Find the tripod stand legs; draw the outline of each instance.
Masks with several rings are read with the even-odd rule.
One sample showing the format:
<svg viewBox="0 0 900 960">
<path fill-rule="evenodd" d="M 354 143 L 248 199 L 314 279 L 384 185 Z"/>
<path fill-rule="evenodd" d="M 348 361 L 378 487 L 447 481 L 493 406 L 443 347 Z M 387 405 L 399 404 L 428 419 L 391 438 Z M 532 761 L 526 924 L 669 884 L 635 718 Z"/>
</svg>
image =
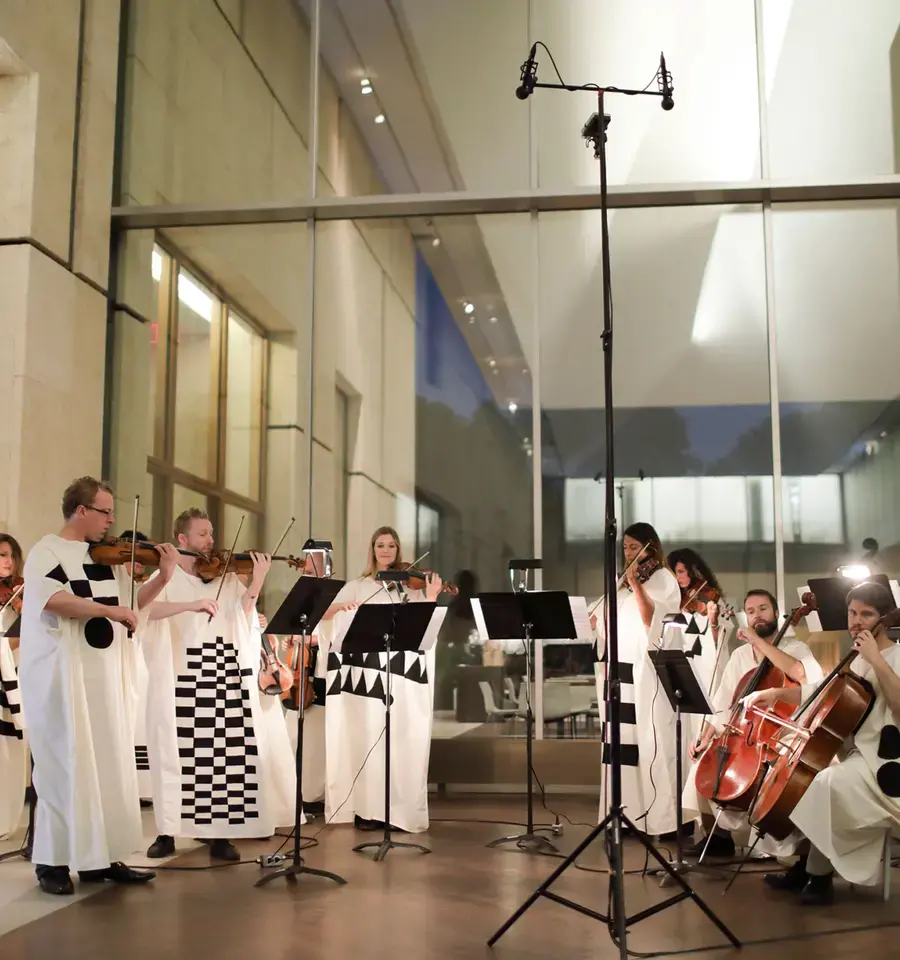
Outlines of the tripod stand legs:
<svg viewBox="0 0 900 960">
<path fill-rule="evenodd" d="M 303 874 L 307 874 L 329 879 L 341 885 L 347 884 L 346 879 L 334 873 L 305 866 L 301 863 L 296 862 L 287 867 L 284 867 L 263 876 L 253 886 L 262 887 L 277 878 L 284 877 L 290 882 L 296 882 L 297 877 Z"/>
<path fill-rule="evenodd" d="M 615 925 L 619 942 L 623 944 L 622 935 L 628 927 L 686 899 L 691 899 L 735 947 L 740 947 L 741 943 L 730 930 L 669 864 L 645 836 L 636 832 L 633 824 L 618 810 L 613 810 L 574 850 L 488 940 L 490 947 L 542 896 L 598 920 L 607 925 Z M 609 884 L 612 895 L 613 915 L 605 915 L 554 893 L 549 889 L 566 869 L 572 865 L 585 849 L 607 830 L 612 831 Z M 621 831 L 623 826 L 631 828 L 642 844 L 665 872 L 681 887 L 681 891 L 664 901 L 629 917 L 624 914 L 623 874 L 621 851 Z"/>
<path fill-rule="evenodd" d="M 392 841 L 387 833 L 384 838 L 380 841 L 369 842 L 360 844 L 351 848 L 356 852 L 361 852 L 368 849 L 378 848 L 372 860 L 378 862 L 384 860 L 388 852 L 394 848 L 408 848 L 418 850 L 424 854 L 428 854 L 432 851 L 423 845 L 407 842 Z"/>
</svg>

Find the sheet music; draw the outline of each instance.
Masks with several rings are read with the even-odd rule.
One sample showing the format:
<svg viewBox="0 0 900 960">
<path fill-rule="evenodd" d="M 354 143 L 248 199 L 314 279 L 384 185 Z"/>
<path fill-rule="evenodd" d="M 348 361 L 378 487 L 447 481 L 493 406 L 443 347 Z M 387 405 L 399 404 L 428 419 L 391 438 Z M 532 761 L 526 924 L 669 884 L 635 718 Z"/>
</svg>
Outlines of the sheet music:
<svg viewBox="0 0 900 960">
<path fill-rule="evenodd" d="M 333 637 L 330 647 L 336 654 L 341 652 L 343 642 L 356 615 L 356 609 L 349 611 L 342 611 L 336 614 L 332 621 L 334 626 Z M 447 606 L 436 606 L 433 612 L 419 649 L 420 652 L 426 652 L 434 647 L 437 641 L 438 635 L 448 610 Z"/>
<path fill-rule="evenodd" d="M 576 632 L 576 640 L 592 642 L 593 636 L 587 604 L 586 597 L 570 597 L 569 601 Z"/>
</svg>

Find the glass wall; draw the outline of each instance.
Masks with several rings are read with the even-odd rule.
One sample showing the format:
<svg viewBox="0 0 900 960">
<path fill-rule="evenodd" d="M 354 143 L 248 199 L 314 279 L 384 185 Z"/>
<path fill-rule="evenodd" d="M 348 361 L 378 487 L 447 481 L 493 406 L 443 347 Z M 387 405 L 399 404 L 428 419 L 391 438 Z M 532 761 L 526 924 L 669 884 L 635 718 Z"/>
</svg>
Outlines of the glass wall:
<svg viewBox="0 0 900 960">
<path fill-rule="evenodd" d="M 544 586 L 595 599 L 601 591 L 605 481 L 601 252 L 596 163 L 580 132 L 596 105 L 590 94 L 538 90 L 525 102 L 514 95 L 529 46 L 537 39 L 538 79 L 652 88 L 660 48 L 674 77 L 676 109 L 663 113 L 657 99 L 609 97 L 608 169 L 617 204 L 610 217 L 615 339 L 616 506 L 619 530 L 638 519 L 654 524 L 667 551 L 690 546 L 705 558 L 735 606 L 749 587 L 771 588 L 791 608 L 809 583 L 853 561 L 890 575 L 900 557 L 900 497 L 891 481 L 898 417 L 893 372 L 900 347 L 900 242 L 897 201 L 832 202 L 845 182 L 873 178 L 873 189 L 899 184 L 896 109 L 900 13 L 889 0 L 873 0 L 864 19 L 830 0 L 608 1 L 601 20 L 590 1 L 513 0 L 344 5 L 324 0 L 320 24 L 317 194 L 351 199 L 324 203 L 314 228 L 305 223 L 132 232 L 123 243 L 128 313 L 116 315 L 111 455 L 125 483 L 148 491 L 154 529 L 166 529 L 177 504 L 206 497 L 226 541 L 244 516 L 241 541 L 272 544 L 293 516 L 292 552 L 308 534 L 333 540 L 338 573 L 359 575 L 372 531 L 385 522 L 397 527 L 405 555 L 464 585 L 438 649 L 435 738 L 520 738 L 524 655 L 520 642 L 485 648 L 474 634 L 465 592 L 509 589 L 509 559 L 541 556 Z M 170 70 L 186 56 L 162 57 L 157 6 L 136 0 L 131 36 L 124 203 L 243 204 L 309 195 L 307 27 L 290 67 L 288 20 L 303 25 L 312 3 L 223 4 L 194 0 L 168 12 L 203 50 L 210 44 L 225 57 Z M 590 645 L 547 642 L 537 664 L 541 737 L 597 735 Z M 759 178 L 818 184 L 817 203 L 784 204 L 737 192 Z M 229 95 L 254 114 L 249 138 L 222 134 Z M 530 214 L 513 192 L 565 193 L 559 211 Z M 808 80 L 826 65 L 831 94 L 811 99 Z M 826 662 L 844 641 L 813 631 Z M 382 193 L 429 195 L 395 200 L 391 219 L 382 218 Z M 715 205 L 690 189 L 703 182 L 720 185 Z M 160 125 L 176 106 L 191 132 Z M 287 589 L 291 577 L 276 571 L 271 592 Z M 270 101 L 249 96 L 261 81 Z M 215 7 L 216 29 L 200 12 Z"/>
<path fill-rule="evenodd" d="M 199 507 L 209 512 L 220 539 L 233 510 L 248 514 L 240 543 L 256 549 L 263 511 L 264 460 L 261 441 L 266 422 L 266 383 L 268 342 L 261 330 L 236 312 L 225 294 L 178 250 L 179 230 L 159 239 L 143 231 L 127 235 L 123 247 L 122 301 L 133 312 L 117 316 L 114 344 L 117 353 L 111 410 L 111 477 L 123 504 L 118 510 L 120 518 L 133 516 L 128 501 L 133 492 L 142 494 L 141 531 L 157 539 L 171 539 L 173 519 L 186 508 Z M 149 308 L 147 317 L 139 312 L 141 305 Z M 138 463 L 143 476 L 135 477 Z"/>
<path fill-rule="evenodd" d="M 122 147 L 122 178 L 120 203 L 134 205 L 193 203 L 244 203 L 301 197 L 311 194 L 309 147 L 310 56 L 309 21 L 298 5 L 288 0 L 255 0 L 251 3 L 210 0 L 131 0 L 127 6 L 126 125 Z"/>
</svg>

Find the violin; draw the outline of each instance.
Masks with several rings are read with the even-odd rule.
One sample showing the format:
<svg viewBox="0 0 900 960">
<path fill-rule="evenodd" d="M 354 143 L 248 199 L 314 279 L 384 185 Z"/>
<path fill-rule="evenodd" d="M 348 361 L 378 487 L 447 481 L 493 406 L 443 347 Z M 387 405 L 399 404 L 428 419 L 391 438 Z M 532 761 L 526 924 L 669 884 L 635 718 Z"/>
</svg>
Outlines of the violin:
<svg viewBox="0 0 900 960">
<path fill-rule="evenodd" d="M 749 821 L 763 835 L 769 834 L 779 840 L 785 840 L 795 828 L 789 817 L 817 774 L 829 766 L 840 750 L 845 740 L 856 732 L 869 715 L 875 700 L 875 691 L 868 681 L 849 670 L 850 663 L 859 655 L 857 649 L 852 649 L 816 688 L 810 697 L 794 711 L 789 720 L 780 720 L 779 725 L 795 734 L 788 741 L 772 743 L 777 758 L 766 773 L 750 813 Z M 896 609 L 879 618 L 879 623 L 888 629 L 900 623 L 900 609 Z M 766 711 L 751 706 L 751 711 L 766 716 Z"/>
<path fill-rule="evenodd" d="M 743 710 L 741 701 L 755 690 L 799 685 L 790 679 L 765 656 L 757 667 L 745 673 L 736 686 L 730 714 L 723 731 L 713 739 L 698 763 L 695 780 L 698 793 L 709 801 L 738 810 L 747 810 L 753 801 L 765 770 L 764 763 L 772 758 L 771 738 L 777 734 L 777 728 L 772 722 Z M 801 605 L 793 610 L 771 642 L 778 648 L 790 626 L 794 626 L 817 605 L 813 593 L 804 593 Z M 777 716 L 788 716 L 791 711 L 791 706 L 783 702 L 773 707 Z"/>
<path fill-rule="evenodd" d="M 208 581 L 232 572 L 239 576 L 251 576 L 254 568 L 253 558 L 250 552 L 235 553 L 228 555 L 217 550 L 207 555 L 193 555 L 198 557 L 195 572 L 200 579 Z M 302 569 L 304 561 L 293 556 L 272 556 L 270 560 L 285 562 L 296 569 Z"/>
<path fill-rule="evenodd" d="M 291 671 L 292 681 L 289 687 L 282 695 L 285 707 L 290 710 L 299 711 L 301 699 L 300 681 L 302 676 L 304 683 L 302 700 L 304 713 L 314 703 L 316 698 L 312 675 L 312 646 L 304 642 L 302 637 L 295 638 L 292 656 Z M 303 658 L 302 665 L 300 661 L 301 649 Z"/>
<path fill-rule="evenodd" d="M 632 587 L 626 576 L 632 565 L 634 565 L 635 571 L 635 578 L 640 584 L 645 584 L 663 565 L 658 559 L 651 557 L 639 562 L 635 564 L 634 561 L 628 566 L 620 579 L 620 587 L 622 583 L 631 591 Z"/>
<path fill-rule="evenodd" d="M 722 600 L 723 594 L 717 589 L 708 585 L 705 581 L 701 581 L 696 587 L 692 584 L 684 591 L 687 595 L 682 603 L 681 612 L 705 615 L 707 614 L 707 605 L 711 602 L 717 604 Z"/>
<path fill-rule="evenodd" d="M 278 657 L 267 634 L 262 633 L 261 665 L 258 674 L 258 688 L 262 694 L 275 696 L 282 696 L 290 691 L 294 681 L 292 672 Z"/>
<path fill-rule="evenodd" d="M 89 549 L 89 554 L 92 561 L 97 564 L 114 566 L 134 562 L 146 567 L 159 566 L 160 554 L 156 549 L 157 544 L 152 541 L 139 540 L 135 542 L 127 538 L 109 538 L 91 545 Z M 180 555 L 195 557 L 201 556 L 191 551 L 179 550 Z"/>
<path fill-rule="evenodd" d="M 10 604 L 18 615 L 21 615 L 22 594 L 21 589 L 25 583 L 23 577 L 10 576 L 0 579 L 0 608 L 4 607 Z"/>
<path fill-rule="evenodd" d="M 427 578 L 435 572 L 432 571 L 415 568 L 414 565 L 404 561 L 393 564 L 392 569 L 400 571 L 408 571 L 410 575 L 407 585 L 408 589 L 424 592 L 427 586 Z M 447 593 L 454 596 L 458 594 L 458 588 L 452 581 L 442 581 L 441 593 Z"/>
</svg>

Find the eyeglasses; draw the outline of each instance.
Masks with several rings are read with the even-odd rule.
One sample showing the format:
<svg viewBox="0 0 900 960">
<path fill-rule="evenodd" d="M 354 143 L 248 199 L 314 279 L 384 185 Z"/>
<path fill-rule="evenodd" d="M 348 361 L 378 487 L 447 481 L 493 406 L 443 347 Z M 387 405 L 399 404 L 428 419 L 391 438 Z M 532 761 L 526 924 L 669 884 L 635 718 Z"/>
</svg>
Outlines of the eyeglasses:
<svg viewBox="0 0 900 960">
<path fill-rule="evenodd" d="M 114 515 L 114 509 L 104 509 L 98 508 L 91 505 L 85 507 L 86 510 L 90 510 L 96 512 L 105 516 L 108 518 L 112 518 Z"/>
</svg>

